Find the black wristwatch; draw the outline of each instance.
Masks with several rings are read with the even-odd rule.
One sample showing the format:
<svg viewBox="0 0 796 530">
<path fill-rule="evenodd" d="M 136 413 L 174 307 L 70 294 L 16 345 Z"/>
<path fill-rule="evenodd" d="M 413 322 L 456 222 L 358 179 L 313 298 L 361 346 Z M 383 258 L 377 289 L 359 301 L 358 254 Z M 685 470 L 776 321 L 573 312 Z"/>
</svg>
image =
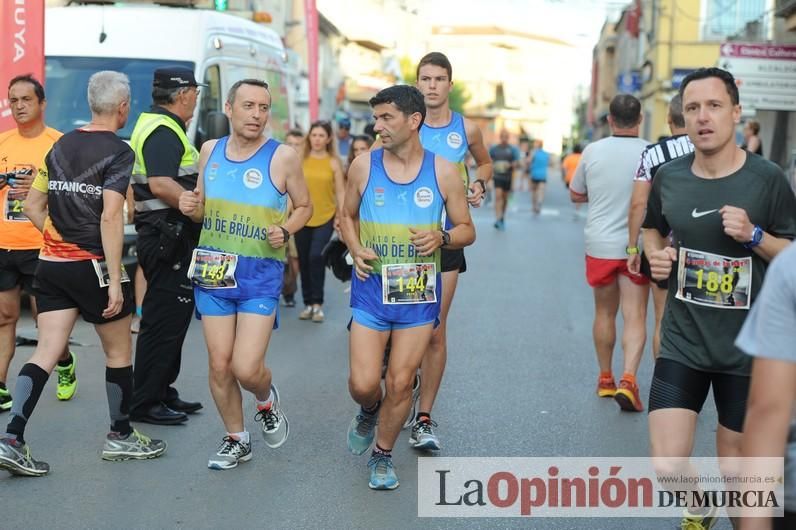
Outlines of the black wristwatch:
<svg viewBox="0 0 796 530">
<path fill-rule="evenodd" d="M 451 240 L 450 233 L 444 230 L 441 230 L 442 238 L 442 247 L 444 247 L 450 244 Z"/>
<path fill-rule="evenodd" d="M 289 231 L 284 227 L 282 226 L 280 226 L 281 230 L 282 230 L 284 239 L 283 244 L 287 244 L 289 239 L 290 235 Z"/>
<path fill-rule="evenodd" d="M 478 179 L 474 181 L 474 184 L 480 184 L 480 185 L 482 188 L 482 194 L 485 194 L 486 192 L 486 188 L 485 181 L 482 179 Z"/>
</svg>

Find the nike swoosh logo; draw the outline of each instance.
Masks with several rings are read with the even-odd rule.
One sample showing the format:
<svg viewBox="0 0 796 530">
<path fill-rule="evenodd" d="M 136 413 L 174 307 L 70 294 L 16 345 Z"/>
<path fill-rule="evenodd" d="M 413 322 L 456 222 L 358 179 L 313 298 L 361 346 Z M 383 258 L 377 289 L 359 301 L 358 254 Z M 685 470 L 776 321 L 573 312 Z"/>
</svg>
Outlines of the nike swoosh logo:
<svg viewBox="0 0 796 530">
<path fill-rule="evenodd" d="M 698 212 L 696 208 L 694 208 L 692 212 L 692 217 L 695 218 L 703 217 L 704 216 L 718 211 L 718 209 L 714 209 L 701 212 Z"/>
</svg>

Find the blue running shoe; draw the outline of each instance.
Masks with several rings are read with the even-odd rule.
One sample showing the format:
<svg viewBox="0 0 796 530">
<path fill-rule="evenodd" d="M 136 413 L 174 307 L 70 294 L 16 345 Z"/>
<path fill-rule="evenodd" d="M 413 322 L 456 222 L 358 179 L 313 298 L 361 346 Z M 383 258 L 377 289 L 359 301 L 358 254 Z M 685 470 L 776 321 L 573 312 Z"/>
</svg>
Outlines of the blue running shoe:
<svg viewBox="0 0 796 530">
<path fill-rule="evenodd" d="M 348 430 L 348 449 L 355 455 L 362 455 L 369 449 L 373 442 L 375 435 L 375 430 L 378 419 L 378 410 L 370 414 L 360 408 L 359 414 L 352 420 Z"/>
<path fill-rule="evenodd" d="M 376 490 L 395 490 L 399 485 L 398 478 L 395 472 L 392 457 L 381 454 L 371 456 L 368 465 L 371 471 L 369 486 L 370 488 Z"/>
</svg>

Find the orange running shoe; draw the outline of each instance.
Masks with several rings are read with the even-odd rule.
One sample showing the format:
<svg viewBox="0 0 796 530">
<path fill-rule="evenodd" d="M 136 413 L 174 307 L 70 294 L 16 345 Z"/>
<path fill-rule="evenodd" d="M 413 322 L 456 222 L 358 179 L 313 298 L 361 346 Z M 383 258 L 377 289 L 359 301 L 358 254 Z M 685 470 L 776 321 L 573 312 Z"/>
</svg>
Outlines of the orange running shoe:
<svg viewBox="0 0 796 530">
<path fill-rule="evenodd" d="M 598 397 L 614 397 L 616 390 L 616 385 L 613 377 L 601 377 L 598 379 L 597 392 Z"/>
<path fill-rule="evenodd" d="M 641 401 L 637 384 L 631 382 L 627 380 L 623 379 L 619 382 L 619 386 L 614 395 L 614 399 L 619 405 L 622 410 L 633 412 L 640 412 L 644 410 L 644 407 Z"/>
</svg>

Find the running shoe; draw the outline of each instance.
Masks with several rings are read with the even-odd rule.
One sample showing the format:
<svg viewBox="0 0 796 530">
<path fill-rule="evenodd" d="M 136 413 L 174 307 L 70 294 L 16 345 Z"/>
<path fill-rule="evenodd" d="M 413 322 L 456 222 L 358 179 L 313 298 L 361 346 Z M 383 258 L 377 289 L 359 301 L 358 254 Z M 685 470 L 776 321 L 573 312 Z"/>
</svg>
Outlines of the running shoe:
<svg viewBox="0 0 796 530">
<path fill-rule="evenodd" d="M 254 419 L 262 424 L 262 431 L 265 442 L 270 448 L 277 448 L 283 445 L 287 440 L 289 433 L 289 424 L 287 418 L 281 410 L 279 394 L 276 386 L 272 384 L 271 388 L 274 398 L 269 407 L 258 410 Z"/>
<path fill-rule="evenodd" d="M 368 463 L 371 472 L 370 476 L 369 487 L 375 490 L 395 490 L 399 485 L 398 477 L 395 472 L 393 463 L 391 457 L 383 454 L 378 454 L 371 457 Z"/>
<path fill-rule="evenodd" d="M 369 413 L 361 409 L 355 418 L 351 422 L 348 431 L 348 448 L 351 453 L 355 455 L 362 455 L 369 449 L 373 442 L 375 435 L 375 431 L 378 420 L 378 411 Z"/>
<path fill-rule="evenodd" d="M 680 525 L 681 530 L 709 530 L 718 522 L 718 509 L 715 507 L 711 507 L 710 511 L 705 515 L 692 515 L 686 510 Z"/>
<path fill-rule="evenodd" d="M 24 476 L 43 476 L 49 472 L 50 466 L 45 462 L 34 460 L 31 454 L 29 446 L 15 439 L 4 436 L 0 438 L 0 469 L 4 469 L 13 475 Z"/>
<path fill-rule="evenodd" d="M 283 306 L 286 307 L 290 308 L 295 307 L 296 304 L 293 296 L 287 297 L 288 296 L 283 296 Z"/>
<path fill-rule="evenodd" d="M 8 390 L 4 388 L 0 388 L 0 412 L 10 410 L 12 407 L 12 398 L 11 394 Z"/>
<path fill-rule="evenodd" d="M 410 446 L 418 450 L 426 450 L 437 451 L 441 449 L 440 443 L 438 437 L 434 434 L 433 429 L 438 424 L 427 417 L 423 417 L 420 421 L 416 421 L 412 429 L 409 441 Z"/>
<path fill-rule="evenodd" d="M 325 314 L 321 308 L 316 308 L 318 309 L 314 309 L 312 315 L 311 320 L 316 323 L 320 323 L 324 322 L 325 318 Z"/>
<path fill-rule="evenodd" d="M 150 438 L 133 429 L 131 433 L 127 435 L 122 435 L 116 432 L 112 432 L 107 435 L 102 452 L 102 459 L 109 461 L 120 461 L 133 459 L 140 460 L 157 458 L 166 452 L 167 446 L 165 441 Z"/>
<path fill-rule="evenodd" d="M 624 379 L 622 379 L 614 396 L 615 401 L 619 404 L 620 408 L 625 411 L 640 412 L 644 410 L 644 407 L 641 401 L 637 384 L 631 382 Z"/>
<path fill-rule="evenodd" d="M 246 443 L 227 435 L 224 438 L 217 452 L 211 456 L 208 462 L 208 468 L 216 470 L 222 470 L 231 469 L 237 467 L 240 462 L 246 462 L 252 459 L 251 447 L 251 443 Z"/>
<path fill-rule="evenodd" d="M 406 420 L 404 423 L 402 428 L 406 428 L 410 427 L 414 424 L 417 412 L 418 401 L 420 394 L 420 375 L 421 374 L 417 373 L 415 378 L 412 396 L 412 400 L 410 409 Z"/>
<path fill-rule="evenodd" d="M 305 306 L 304 311 L 303 309 L 299 315 L 299 319 L 304 320 L 308 320 L 312 319 L 313 313 L 313 308 L 310 306 Z"/>
<path fill-rule="evenodd" d="M 68 401 L 73 397 L 76 391 L 78 383 L 76 377 L 76 357 L 74 353 L 70 351 L 69 353 L 71 357 L 71 364 L 65 368 L 56 364 L 57 378 L 57 399 L 61 401 Z"/>
<path fill-rule="evenodd" d="M 597 392 L 598 397 L 614 397 L 616 390 L 616 385 L 613 377 L 601 377 L 598 379 Z"/>
</svg>

